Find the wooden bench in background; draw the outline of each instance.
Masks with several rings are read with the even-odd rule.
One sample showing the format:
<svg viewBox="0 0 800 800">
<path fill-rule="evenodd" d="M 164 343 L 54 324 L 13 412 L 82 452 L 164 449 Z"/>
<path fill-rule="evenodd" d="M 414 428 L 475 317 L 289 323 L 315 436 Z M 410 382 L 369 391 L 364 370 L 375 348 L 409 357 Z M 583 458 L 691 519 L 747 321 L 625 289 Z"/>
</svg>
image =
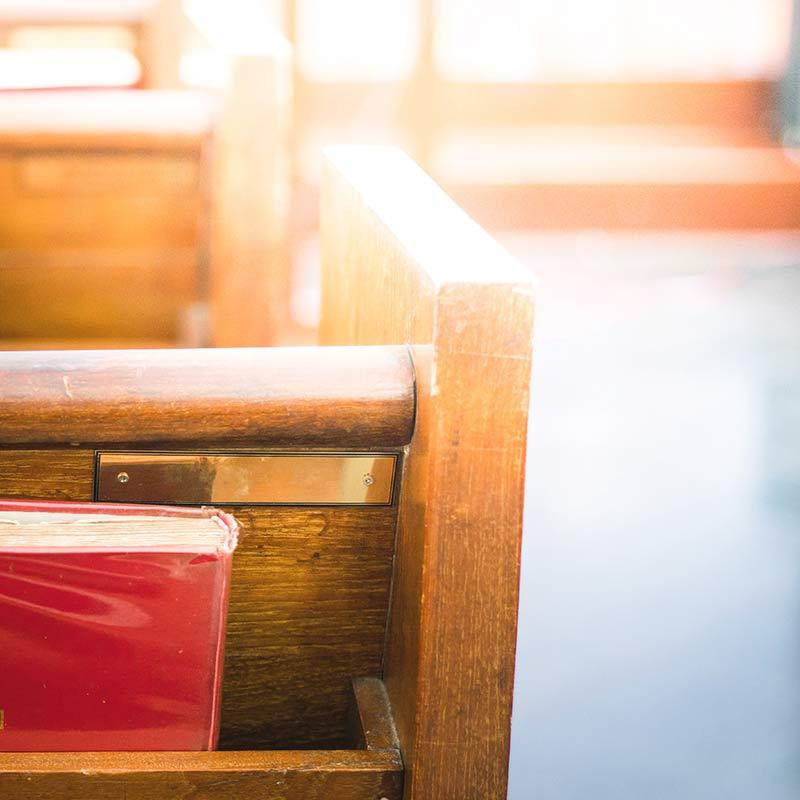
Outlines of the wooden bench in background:
<svg viewBox="0 0 800 800">
<path fill-rule="evenodd" d="M 706 231 L 713 230 L 796 230 L 800 224 L 800 167 L 792 153 L 783 150 L 776 134 L 775 85 L 763 80 L 728 81 L 506 84 L 440 84 L 429 91 L 423 113 L 428 117 L 429 137 L 425 147 L 431 172 L 460 204 L 492 230 L 573 231 L 577 229 Z"/>
<path fill-rule="evenodd" d="M 234 566 L 223 694 L 221 751 L 206 753 L 0 754 L 0 794 L 28 800 L 70 796 L 167 800 L 182 797 L 336 798 L 340 800 L 499 800 L 505 798 L 513 679 L 533 304 L 530 278 L 402 154 L 388 149 L 346 148 L 330 152 L 322 231 L 324 284 L 322 348 L 0 353 L 0 496 L 90 500 L 95 498 L 96 454 L 192 452 L 289 454 L 330 459 L 377 455 L 397 459 L 393 481 L 381 504 L 232 505 L 244 528 Z M 314 479 L 311 466 L 301 480 Z"/>
<path fill-rule="evenodd" d="M 0 225 L 0 341 L 3 347 L 228 345 L 272 343 L 279 334 L 289 301 L 289 255 L 286 241 L 288 194 L 287 159 L 291 56 L 289 45 L 272 35 L 263 48 L 218 52 L 229 76 L 221 92 L 162 90 L 15 92 L 0 95 L 0 200 L 5 210 Z"/>
</svg>

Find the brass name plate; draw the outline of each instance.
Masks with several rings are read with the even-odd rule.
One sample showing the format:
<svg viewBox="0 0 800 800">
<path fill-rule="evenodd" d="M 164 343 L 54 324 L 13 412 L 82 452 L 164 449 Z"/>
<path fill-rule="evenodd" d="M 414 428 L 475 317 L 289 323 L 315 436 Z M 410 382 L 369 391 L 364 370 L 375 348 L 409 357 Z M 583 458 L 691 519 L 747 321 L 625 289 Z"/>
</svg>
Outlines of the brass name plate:
<svg viewBox="0 0 800 800">
<path fill-rule="evenodd" d="M 381 454 L 266 454 L 173 452 L 167 453 L 143 453 L 99 452 L 96 458 L 95 501 L 143 504 L 198 505 L 389 505 L 392 499 L 397 456 Z"/>
</svg>

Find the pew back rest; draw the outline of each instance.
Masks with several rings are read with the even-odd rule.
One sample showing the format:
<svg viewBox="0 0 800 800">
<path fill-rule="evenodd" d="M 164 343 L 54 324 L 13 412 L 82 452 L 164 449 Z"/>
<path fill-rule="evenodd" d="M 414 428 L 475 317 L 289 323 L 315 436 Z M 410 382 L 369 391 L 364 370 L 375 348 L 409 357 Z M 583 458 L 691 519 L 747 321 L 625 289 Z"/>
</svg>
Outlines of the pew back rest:
<svg viewBox="0 0 800 800">
<path fill-rule="evenodd" d="M 221 746 L 226 749 L 273 749 L 346 747 L 349 743 L 348 707 L 351 678 L 380 675 L 384 647 L 402 457 L 413 426 L 413 374 L 407 350 L 402 348 L 300 348 L 30 352 L 0 353 L 0 496 L 83 501 L 101 499 L 110 486 L 116 501 L 146 502 L 154 496 L 137 494 L 144 466 L 119 467 L 131 473 L 130 484 L 105 483 L 100 474 L 106 460 L 144 457 L 161 464 L 158 503 L 225 503 L 243 524 L 232 582 L 223 698 Z M 248 479 L 258 491 L 242 494 L 221 475 L 205 482 L 210 458 L 294 458 L 294 467 L 277 469 L 268 480 Z M 197 459 L 186 474 L 170 468 L 169 459 Z M 362 477 L 373 472 L 373 458 L 390 468 L 365 485 Z M 372 488 L 383 491 L 373 501 Z"/>
</svg>

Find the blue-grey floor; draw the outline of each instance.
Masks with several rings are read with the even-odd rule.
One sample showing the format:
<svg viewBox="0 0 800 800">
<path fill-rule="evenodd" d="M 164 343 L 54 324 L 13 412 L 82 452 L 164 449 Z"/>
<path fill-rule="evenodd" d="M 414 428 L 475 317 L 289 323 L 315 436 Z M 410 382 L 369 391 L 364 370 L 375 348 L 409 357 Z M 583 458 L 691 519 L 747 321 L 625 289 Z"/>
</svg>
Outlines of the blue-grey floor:
<svg viewBox="0 0 800 800">
<path fill-rule="evenodd" d="M 517 672 L 509 797 L 513 800 L 793 800 L 800 798 L 800 239 L 791 237 L 605 237 L 511 237 L 507 243 L 541 278 L 532 403 Z"/>
</svg>

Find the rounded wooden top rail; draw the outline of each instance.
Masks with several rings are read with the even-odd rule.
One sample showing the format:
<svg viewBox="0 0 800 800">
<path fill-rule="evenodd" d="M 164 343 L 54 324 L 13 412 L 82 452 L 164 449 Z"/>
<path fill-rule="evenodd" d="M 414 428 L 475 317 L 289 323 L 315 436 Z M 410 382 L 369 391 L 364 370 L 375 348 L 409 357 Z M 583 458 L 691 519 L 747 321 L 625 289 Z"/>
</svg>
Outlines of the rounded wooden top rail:
<svg viewBox="0 0 800 800">
<path fill-rule="evenodd" d="M 405 347 L 298 347 L 189 350 L 51 351 L 0 352 L 0 445 L 63 444 L 211 443 L 258 447 L 278 445 L 365 448 L 396 447 L 409 443 L 413 429 L 415 404 L 413 367 Z"/>
</svg>

